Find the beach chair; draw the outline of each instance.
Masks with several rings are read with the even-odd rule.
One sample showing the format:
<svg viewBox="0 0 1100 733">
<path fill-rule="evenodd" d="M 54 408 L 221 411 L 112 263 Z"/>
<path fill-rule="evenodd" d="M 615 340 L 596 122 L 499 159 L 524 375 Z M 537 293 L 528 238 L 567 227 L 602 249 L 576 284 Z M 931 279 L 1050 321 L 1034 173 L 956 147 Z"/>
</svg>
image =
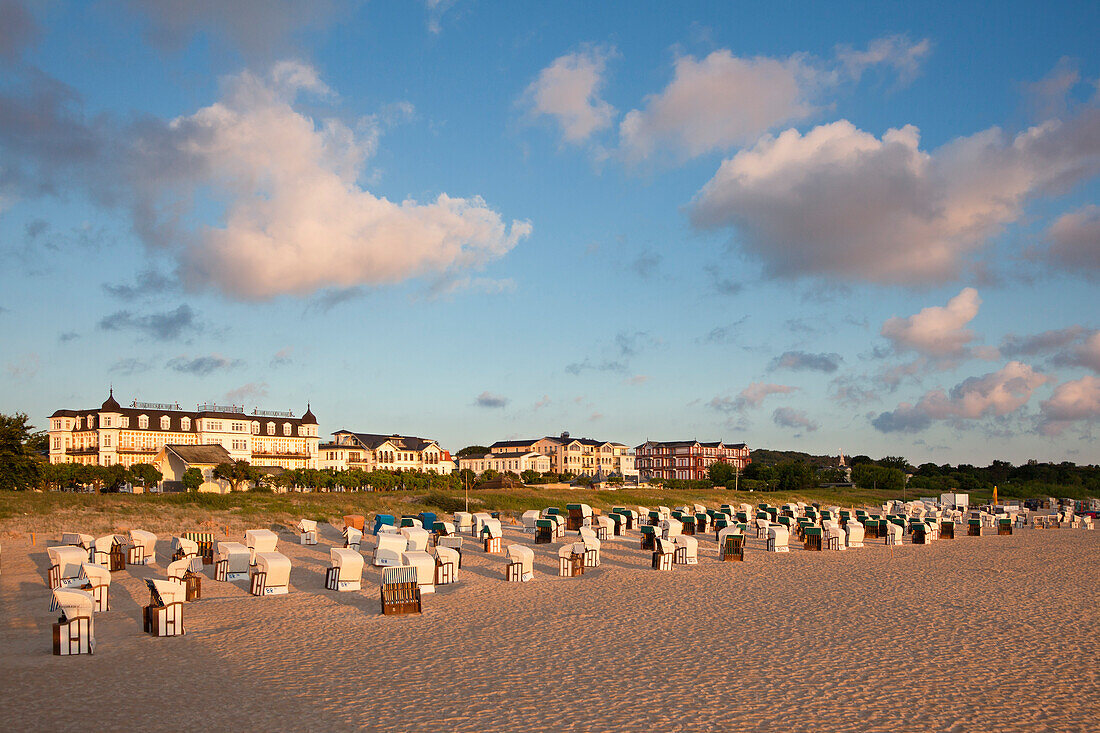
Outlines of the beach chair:
<svg viewBox="0 0 1100 733">
<path fill-rule="evenodd" d="M 944 519 L 939 524 L 939 538 L 944 539 L 954 539 L 955 522 L 951 519 Z"/>
<path fill-rule="evenodd" d="M 896 523 L 890 522 L 885 525 L 885 545 L 901 545 L 903 542 L 903 538 L 904 532 L 902 527 Z"/>
<path fill-rule="evenodd" d="M 342 519 L 345 527 L 352 527 L 356 529 L 361 533 L 365 531 L 365 516 L 361 515 L 344 515 Z"/>
<path fill-rule="evenodd" d="M 356 549 L 332 547 L 330 551 L 330 566 L 326 572 L 325 586 L 327 590 L 340 592 L 361 591 L 361 583 L 364 567 L 364 558 Z"/>
<path fill-rule="evenodd" d="M 922 521 L 910 523 L 910 532 L 911 540 L 914 545 L 920 545 L 927 544 L 930 540 L 927 525 Z"/>
<path fill-rule="evenodd" d="M 421 524 L 421 527 L 429 531 L 429 532 L 433 531 L 435 523 L 439 520 L 435 513 L 426 511 L 424 512 L 420 512 L 417 516 Z"/>
<path fill-rule="evenodd" d="M 184 533 L 183 537 L 196 543 L 198 550 L 198 555 L 201 559 L 203 564 L 214 565 L 214 553 L 215 537 L 213 532 L 205 532 L 189 531 Z"/>
<path fill-rule="evenodd" d="M 681 535 L 674 539 L 674 564 L 691 565 L 698 564 L 698 543 L 694 536 L 686 535 Z"/>
<path fill-rule="evenodd" d="M 315 520 L 303 519 L 295 526 L 299 533 L 300 541 L 300 545 L 316 545 L 318 542 L 318 524 Z"/>
<path fill-rule="evenodd" d="M 771 521 L 766 516 L 762 517 L 757 517 L 754 521 L 757 531 L 757 538 L 766 538 L 771 527 Z M 789 536 L 789 529 L 788 534 Z"/>
<path fill-rule="evenodd" d="M 256 552 L 254 556 L 255 563 L 252 569 L 250 584 L 250 593 L 255 596 L 281 595 L 288 593 L 291 562 L 285 555 L 276 551 Z"/>
<path fill-rule="evenodd" d="M 744 561 L 745 537 L 737 526 L 732 526 L 720 529 L 717 537 L 719 557 L 719 561 Z"/>
<path fill-rule="evenodd" d="M 584 546 L 584 567 L 589 568 L 599 567 L 600 563 L 600 556 L 601 542 L 594 530 L 590 527 L 581 526 L 580 533 L 581 542 Z"/>
<path fill-rule="evenodd" d="M 1082 518 L 1082 529 L 1089 530 L 1094 530 L 1094 518 L 1090 515 L 1084 515 Z"/>
<path fill-rule="evenodd" d="M 403 564 L 401 556 L 408 548 L 408 540 L 403 534 L 381 533 L 376 536 L 377 544 L 375 548 L 372 561 L 373 565 L 381 567 L 390 566 L 398 566 Z"/>
<path fill-rule="evenodd" d="M 534 554 L 531 548 L 517 544 L 507 546 L 507 552 L 509 563 L 505 569 L 505 579 L 510 582 L 526 582 L 533 579 L 533 562 Z"/>
<path fill-rule="evenodd" d="M 362 531 L 352 526 L 345 526 L 343 532 L 344 544 L 344 548 L 353 550 L 359 553 L 362 540 Z"/>
<path fill-rule="evenodd" d="M 172 561 L 166 568 L 166 573 L 169 580 L 176 581 L 184 586 L 184 602 L 190 602 L 201 598 L 201 575 L 193 571 L 192 563 L 196 561 L 201 565 L 201 559 L 196 555 Z"/>
<path fill-rule="evenodd" d="M 147 565 L 155 563 L 155 549 L 157 537 L 154 533 L 138 529 L 131 529 L 129 533 L 130 543 L 127 560 L 130 565 Z"/>
<path fill-rule="evenodd" d="M 845 531 L 837 521 L 831 521 L 824 524 L 822 528 L 824 535 L 824 541 L 828 550 L 847 551 L 846 535 Z"/>
<path fill-rule="evenodd" d="M 105 612 L 110 610 L 109 592 L 111 583 L 111 574 L 109 570 L 100 565 L 92 563 L 84 563 L 81 567 L 81 571 L 78 580 L 80 582 L 79 589 L 84 590 L 92 594 L 95 603 L 94 610 L 98 612 Z"/>
<path fill-rule="evenodd" d="M 613 512 L 607 516 L 610 522 L 610 537 L 619 537 L 624 536 L 628 519 L 624 514 L 617 512 Z"/>
<path fill-rule="evenodd" d="M 198 543 L 185 537 L 176 536 L 172 538 L 171 547 L 172 552 L 171 557 L 173 561 L 188 558 L 199 558 L 199 552 Z"/>
<path fill-rule="evenodd" d="M 458 532 L 470 532 L 472 527 L 473 514 L 463 511 L 461 512 L 455 512 L 453 515 L 453 522 Z"/>
<path fill-rule="evenodd" d="M 385 514 L 375 514 L 374 523 L 372 529 L 372 534 L 378 535 L 382 527 L 392 527 L 397 523 L 393 515 Z"/>
<path fill-rule="evenodd" d="M 383 615 L 402 615 L 422 612 L 421 595 L 416 568 L 409 566 L 394 566 L 383 569 L 380 593 L 381 597 L 381 611 Z"/>
<path fill-rule="evenodd" d="M 458 549 L 444 546 L 437 546 L 436 551 L 436 585 L 443 585 L 453 583 L 457 581 L 457 574 L 461 561 L 461 554 Z"/>
<path fill-rule="evenodd" d="M 502 531 L 500 521 L 496 519 L 489 518 L 482 521 L 479 537 L 483 544 L 485 553 L 495 554 L 501 552 L 501 545 Z"/>
<path fill-rule="evenodd" d="M 768 527 L 767 534 L 766 551 L 770 552 L 783 553 L 789 552 L 788 544 L 790 535 L 788 530 L 781 525 L 773 524 Z"/>
<path fill-rule="evenodd" d="M 149 605 L 142 607 L 143 630 L 153 636 L 161 637 L 179 636 L 185 634 L 183 613 L 185 586 L 177 581 L 150 578 L 145 581 L 150 592 L 150 600 Z"/>
<path fill-rule="evenodd" d="M 585 547 L 582 542 L 564 544 L 558 549 L 559 565 L 559 577 L 575 577 L 583 574 L 584 570 L 584 557 Z"/>
<path fill-rule="evenodd" d="M 432 526 L 432 532 L 435 537 L 435 544 L 438 544 L 439 538 L 443 537 L 456 535 L 456 527 L 454 523 L 450 522 L 437 520 Z"/>
<path fill-rule="evenodd" d="M 92 535 L 80 533 L 63 533 L 61 543 L 65 545 L 80 547 L 86 551 L 91 559 L 91 553 L 94 549 L 95 539 Z"/>
<path fill-rule="evenodd" d="M 668 539 L 660 537 L 655 537 L 654 542 L 654 550 L 652 554 L 652 568 L 660 570 L 671 570 L 673 566 L 674 562 L 676 546 L 676 538 Z"/>
<path fill-rule="evenodd" d="M 425 551 L 408 551 L 402 554 L 403 566 L 410 566 L 416 569 L 418 586 L 422 594 L 429 593 L 434 593 L 435 588 L 436 566 L 435 558 Z"/>
<path fill-rule="evenodd" d="M 981 536 L 981 522 L 980 518 L 973 518 L 968 520 L 968 536 Z"/>
<path fill-rule="evenodd" d="M 559 514 L 550 514 L 545 516 L 545 518 L 550 520 L 553 525 L 555 538 L 564 538 L 566 531 L 566 516 Z"/>
<path fill-rule="evenodd" d="M 93 654 L 96 646 L 94 637 L 93 618 L 96 601 L 92 594 L 87 591 L 68 588 L 53 588 L 52 593 L 53 605 L 61 614 L 57 622 L 52 625 L 52 640 L 53 654 L 61 656 L 88 654 Z"/>
<path fill-rule="evenodd" d="M 592 517 L 591 528 L 595 534 L 596 538 L 602 541 L 607 539 L 614 534 L 612 519 L 608 516 L 601 515 Z"/>
<path fill-rule="evenodd" d="M 1011 518 L 1008 517 L 998 518 L 997 533 L 999 535 L 1012 535 L 1013 531 Z"/>
<path fill-rule="evenodd" d="M 803 527 L 803 541 L 804 549 L 810 551 L 822 551 L 823 530 L 822 527 L 810 526 Z"/>
<path fill-rule="evenodd" d="M 481 538 L 481 530 L 487 520 L 488 522 L 494 518 L 487 512 L 475 512 L 473 515 L 473 520 L 471 528 L 471 535 L 476 538 Z"/>
<path fill-rule="evenodd" d="M 418 517 L 410 515 L 403 515 L 398 525 L 399 529 L 408 528 L 423 528 L 422 522 Z"/>
<path fill-rule="evenodd" d="M 96 538 L 93 542 L 93 547 L 91 553 L 91 562 L 110 569 L 112 551 L 118 542 L 115 535 L 111 534 Z"/>
<path fill-rule="evenodd" d="M 654 550 L 655 546 L 654 542 L 657 535 L 657 527 L 650 525 L 644 525 L 640 527 L 640 549 L 645 550 Z"/>
<path fill-rule="evenodd" d="M 857 521 L 853 520 L 844 525 L 845 538 L 845 542 L 848 548 L 862 548 L 864 543 L 865 531 L 863 525 Z"/>
<path fill-rule="evenodd" d="M 251 553 L 248 547 L 238 542 L 219 542 L 217 544 L 217 553 L 215 563 L 215 579 L 221 582 L 233 582 L 247 579 L 251 562 Z"/>
<path fill-rule="evenodd" d="M 552 543 L 555 531 L 553 520 L 541 518 L 535 521 L 535 544 L 543 544 Z"/>
<path fill-rule="evenodd" d="M 540 519 L 541 515 L 538 510 L 527 510 L 521 516 L 521 520 L 525 532 L 527 533 L 536 534 L 536 522 Z"/>
<path fill-rule="evenodd" d="M 70 581 L 79 577 L 83 564 L 89 562 L 88 551 L 82 547 L 71 545 L 46 547 L 50 563 L 47 576 L 48 584 L 51 589 L 65 586 Z"/>
<path fill-rule="evenodd" d="M 263 529 L 253 529 L 245 531 L 245 544 L 248 548 L 250 552 L 250 564 L 254 566 L 256 562 L 255 558 L 257 553 L 262 552 L 277 552 L 278 535 L 269 530 Z"/>
<path fill-rule="evenodd" d="M 425 529 L 414 527 L 403 527 L 400 531 L 407 541 L 407 551 L 411 552 L 416 551 L 427 551 L 430 538 L 430 533 Z"/>
<path fill-rule="evenodd" d="M 673 540 L 682 534 L 683 524 L 679 521 L 671 517 L 661 520 L 659 526 L 661 539 Z"/>
</svg>

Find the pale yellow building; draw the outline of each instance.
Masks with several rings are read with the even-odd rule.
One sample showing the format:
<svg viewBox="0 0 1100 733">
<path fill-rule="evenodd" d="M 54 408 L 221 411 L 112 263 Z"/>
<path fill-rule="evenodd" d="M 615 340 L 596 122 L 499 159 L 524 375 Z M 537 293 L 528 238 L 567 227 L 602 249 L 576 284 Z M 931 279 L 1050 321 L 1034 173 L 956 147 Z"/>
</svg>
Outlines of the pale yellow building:
<svg viewBox="0 0 1100 733">
<path fill-rule="evenodd" d="M 551 469 L 551 461 L 549 456 L 533 451 L 524 451 L 490 453 L 478 456 L 460 457 L 458 461 L 458 469 L 468 469 L 479 475 L 490 469 L 500 473 L 510 472 L 518 474 L 529 470 L 547 474 Z"/>
<path fill-rule="evenodd" d="M 441 475 L 449 474 L 455 470 L 455 465 L 448 451 L 443 450 L 435 440 L 409 436 L 361 433 L 343 430 L 333 433 L 333 441 L 319 446 L 319 468 L 339 471 L 358 469 L 368 472 L 376 470 L 432 472 Z"/>
<path fill-rule="evenodd" d="M 627 445 L 609 441 L 600 441 L 589 438 L 573 438 L 567 433 L 563 433 L 558 437 L 548 437 L 526 440 L 499 441 L 490 446 L 489 451 L 494 454 L 531 451 L 547 456 L 550 460 L 550 471 L 557 473 L 572 473 L 576 475 L 608 475 L 615 474 L 630 478 L 637 477 L 638 473 L 635 464 L 634 451 Z"/>
</svg>

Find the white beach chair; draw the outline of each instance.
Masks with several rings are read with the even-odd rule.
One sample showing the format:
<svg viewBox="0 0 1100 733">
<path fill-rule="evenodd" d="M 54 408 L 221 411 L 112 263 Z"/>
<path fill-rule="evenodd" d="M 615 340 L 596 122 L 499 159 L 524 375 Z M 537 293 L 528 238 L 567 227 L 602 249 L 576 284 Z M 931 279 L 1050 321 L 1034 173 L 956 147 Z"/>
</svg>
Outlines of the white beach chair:
<svg viewBox="0 0 1100 733">
<path fill-rule="evenodd" d="M 767 538 L 766 551 L 780 553 L 784 553 L 789 552 L 788 541 L 789 543 L 789 531 L 785 526 L 777 524 L 773 524 L 768 527 L 767 534 Z"/>
<path fill-rule="evenodd" d="M 840 526 L 838 522 L 834 520 L 828 520 L 822 523 L 825 545 L 826 549 L 842 551 L 847 550 L 846 537 L 844 530 Z"/>
<path fill-rule="evenodd" d="M 597 539 L 602 540 L 606 540 L 615 535 L 612 519 L 608 516 L 604 515 L 593 517 L 592 528 L 596 534 Z"/>
<path fill-rule="evenodd" d="M 574 543 L 567 543 L 558 548 L 559 566 L 559 577 L 574 577 L 583 574 L 584 568 L 584 560 L 585 546 L 581 541 Z"/>
<path fill-rule="evenodd" d="M 509 562 L 505 570 L 505 577 L 508 582 L 525 582 L 533 579 L 533 562 L 534 554 L 532 549 L 524 545 L 512 544 L 507 547 L 507 553 Z"/>
<path fill-rule="evenodd" d="M 50 588 L 58 588 L 68 584 L 67 581 L 78 578 L 83 564 L 89 562 L 88 551 L 82 547 L 70 545 L 47 547 L 47 552 L 50 562 L 48 573 L 48 584 Z"/>
<path fill-rule="evenodd" d="M 666 506 L 658 506 L 657 509 L 660 515 L 660 520 L 666 520 L 671 518 L 671 509 Z"/>
<path fill-rule="evenodd" d="M 854 519 L 848 521 L 844 528 L 846 536 L 845 539 L 848 548 L 862 548 L 865 534 L 865 530 L 862 524 Z"/>
<path fill-rule="evenodd" d="M 361 582 L 365 563 L 363 557 L 356 549 L 332 547 L 330 551 L 330 566 L 326 573 L 326 589 L 340 592 L 361 590 Z"/>
<path fill-rule="evenodd" d="M 553 534 L 554 538 L 561 538 L 565 536 L 567 522 L 565 516 L 552 514 L 544 517 L 552 522 L 554 527 Z"/>
<path fill-rule="evenodd" d="M 266 529 L 253 529 L 245 531 L 245 545 L 249 548 L 250 554 L 250 564 L 255 566 L 257 553 L 264 552 L 277 552 L 278 535 L 271 531 Z"/>
<path fill-rule="evenodd" d="M 94 547 L 95 539 L 92 535 L 80 533 L 63 533 L 61 543 L 65 545 L 80 547 L 90 554 Z"/>
<path fill-rule="evenodd" d="M 417 575 L 417 582 L 422 594 L 427 593 L 434 593 L 435 587 L 436 565 L 435 558 L 425 551 L 408 551 L 402 554 L 403 565 L 415 567 Z"/>
<path fill-rule="evenodd" d="M 301 545 L 316 545 L 318 542 L 318 523 L 314 520 L 302 518 L 296 526 L 299 533 Z"/>
<path fill-rule="evenodd" d="M 85 590 L 91 593 L 95 602 L 94 611 L 99 612 L 105 612 L 110 610 L 109 592 L 111 583 L 111 574 L 109 570 L 100 565 L 92 563 L 84 563 L 81 567 L 79 579 L 80 583 L 80 589 Z"/>
<path fill-rule="evenodd" d="M 674 562 L 676 546 L 676 541 L 675 537 L 671 539 L 660 537 L 654 537 L 654 550 L 652 556 L 652 568 L 660 570 L 671 570 Z"/>
<path fill-rule="evenodd" d="M 1094 530 L 1094 518 L 1090 515 L 1083 515 L 1082 520 L 1082 528 L 1086 530 Z"/>
<path fill-rule="evenodd" d="M 589 568 L 599 567 L 600 563 L 600 557 L 601 543 L 594 530 L 590 527 L 583 526 L 579 529 L 581 541 L 585 548 L 584 557 L 584 567 Z"/>
<path fill-rule="evenodd" d="M 468 512 L 463 511 L 459 512 L 455 512 L 453 516 L 455 526 L 458 532 L 469 532 L 472 530 L 473 522 L 473 515 Z"/>
<path fill-rule="evenodd" d="M 536 527 L 535 522 L 541 518 L 540 512 L 537 510 L 527 510 L 521 516 L 521 521 L 523 525 L 525 533 L 535 533 Z"/>
<path fill-rule="evenodd" d="M 902 527 L 889 521 L 886 526 L 886 530 L 885 545 L 901 545 L 903 542 L 903 531 Z"/>
<path fill-rule="evenodd" d="M 422 528 L 410 527 L 403 527 L 400 531 L 407 541 L 407 546 L 406 551 L 426 551 L 430 540 L 430 532 Z"/>
<path fill-rule="evenodd" d="M 501 548 L 502 528 L 499 520 L 489 517 L 482 520 L 478 536 L 482 540 L 485 553 L 497 553 L 501 552 Z"/>
<path fill-rule="evenodd" d="M 94 637 L 93 616 L 96 604 L 93 594 L 87 591 L 67 588 L 53 588 L 52 593 L 53 607 L 61 613 L 60 618 L 52 626 L 53 654 L 63 656 L 85 654 L 93 654 L 96 646 Z"/>
<path fill-rule="evenodd" d="M 372 561 L 374 566 L 395 566 L 402 565 L 402 555 L 408 548 L 408 539 L 402 534 L 381 533 L 376 536 L 377 544 L 375 548 Z"/>
<path fill-rule="evenodd" d="M 662 539 L 673 540 L 682 534 L 683 524 L 679 520 L 670 517 L 662 519 L 659 525 L 660 533 Z"/>
<path fill-rule="evenodd" d="M 186 537 L 173 537 L 172 542 L 172 557 L 174 562 L 183 559 L 190 561 L 189 568 L 195 572 L 201 572 L 203 565 L 198 543 Z"/>
<path fill-rule="evenodd" d="M 487 521 L 492 521 L 492 515 L 486 512 L 478 512 L 473 514 L 473 520 L 471 530 L 471 534 L 476 537 L 480 537 L 482 528 Z"/>
<path fill-rule="evenodd" d="M 95 564 L 100 565 L 106 568 L 110 568 L 110 557 L 117 540 L 115 535 L 109 534 L 95 539 L 93 544 L 92 557 L 91 561 Z"/>
<path fill-rule="evenodd" d="M 130 539 L 130 546 L 128 563 L 134 565 L 147 565 L 155 563 L 155 548 L 158 537 L 154 533 L 138 529 L 133 529 L 129 531 Z"/>
<path fill-rule="evenodd" d="M 145 582 L 150 591 L 150 604 L 143 607 L 143 630 L 151 635 L 159 637 L 179 636 L 185 634 L 183 613 L 186 591 L 184 584 L 173 580 L 148 578 Z"/>
<path fill-rule="evenodd" d="M 215 566 L 215 579 L 222 582 L 233 582 L 247 579 L 251 562 L 251 553 L 248 547 L 239 542 L 226 542 L 218 541 L 217 546 L 217 552 Z"/>
<path fill-rule="evenodd" d="M 343 531 L 344 545 L 345 549 L 350 549 L 359 552 L 363 534 L 362 531 L 351 526 L 347 526 Z"/>
<path fill-rule="evenodd" d="M 771 527 L 771 522 L 767 519 L 758 519 L 760 518 L 754 520 L 757 528 L 757 538 L 766 538 Z"/>
<path fill-rule="evenodd" d="M 252 595 L 261 596 L 287 594 L 289 589 L 289 579 L 291 568 L 291 561 L 284 555 L 276 551 L 262 552 L 257 551 L 254 556 L 255 563 L 251 573 L 250 591 Z"/>
<path fill-rule="evenodd" d="M 674 564 L 694 565 L 698 563 L 697 550 L 698 544 L 695 536 L 681 535 L 674 538 L 675 547 L 674 556 Z"/>
<path fill-rule="evenodd" d="M 720 530 L 717 535 L 719 554 L 719 559 L 723 561 L 744 561 L 745 538 L 739 526 L 734 525 L 725 527 Z"/>
<path fill-rule="evenodd" d="M 457 582 L 457 575 L 461 560 L 459 549 L 440 545 L 436 547 L 436 585 L 443 585 Z M 457 538 L 460 542 L 462 538 Z"/>
</svg>

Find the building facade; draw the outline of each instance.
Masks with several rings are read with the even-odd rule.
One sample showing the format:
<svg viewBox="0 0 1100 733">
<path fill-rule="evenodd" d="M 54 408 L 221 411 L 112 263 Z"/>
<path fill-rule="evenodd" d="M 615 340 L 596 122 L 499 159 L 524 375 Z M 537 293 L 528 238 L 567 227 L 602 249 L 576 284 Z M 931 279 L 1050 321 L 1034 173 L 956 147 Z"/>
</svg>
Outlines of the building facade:
<svg viewBox="0 0 1100 733">
<path fill-rule="evenodd" d="M 646 479 L 657 478 L 670 479 L 707 480 L 709 467 L 716 462 L 727 462 L 742 471 L 751 461 L 750 452 L 744 443 L 726 444 L 721 441 L 713 442 L 692 441 L 648 441 L 638 446 L 635 450 L 638 469 L 641 476 Z"/>
<path fill-rule="evenodd" d="M 377 470 L 432 472 L 441 475 L 449 474 L 455 470 L 455 465 L 448 451 L 443 450 L 435 440 L 409 436 L 360 433 L 344 430 L 333 433 L 333 441 L 319 446 L 319 468 L 339 471 L 359 469 L 367 472 Z"/>
<path fill-rule="evenodd" d="M 533 451 L 521 451 L 493 452 L 478 456 L 459 457 L 458 462 L 458 469 L 468 469 L 479 475 L 490 469 L 500 473 L 510 472 L 518 474 L 528 470 L 546 473 L 551 471 L 551 462 L 549 456 Z"/>
<path fill-rule="evenodd" d="M 521 452 L 534 452 L 547 456 L 550 460 L 550 471 L 557 473 L 572 473 L 576 475 L 620 475 L 626 477 L 638 477 L 634 451 L 624 444 L 587 438 L 573 438 L 566 432 L 557 437 L 547 437 L 525 440 L 499 441 L 490 446 L 490 452 L 494 454 Z"/>
<path fill-rule="evenodd" d="M 218 465 L 232 460 L 228 451 L 221 444 L 205 445 L 179 445 L 167 444 L 157 452 L 152 463 L 162 473 L 161 491 L 184 491 L 183 477 L 188 468 L 196 468 L 201 473 L 203 480 L 198 492 L 227 493 L 231 490 L 229 483 L 214 477 L 213 472 Z"/>
<path fill-rule="evenodd" d="M 199 405 L 195 411 L 181 410 L 178 404 L 133 402 L 129 407 L 122 407 L 113 396 L 113 391 L 99 409 L 81 410 L 58 410 L 49 417 L 49 457 L 51 463 L 76 463 L 105 466 L 118 464 L 129 466 L 138 463 L 153 463 L 155 456 L 167 445 L 221 445 L 228 453 L 231 460 L 243 460 L 258 466 L 274 466 L 286 469 L 316 468 L 319 441 L 317 421 L 309 407 L 301 417 L 294 417 L 292 412 L 253 410 L 250 414 L 239 406 Z"/>
</svg>

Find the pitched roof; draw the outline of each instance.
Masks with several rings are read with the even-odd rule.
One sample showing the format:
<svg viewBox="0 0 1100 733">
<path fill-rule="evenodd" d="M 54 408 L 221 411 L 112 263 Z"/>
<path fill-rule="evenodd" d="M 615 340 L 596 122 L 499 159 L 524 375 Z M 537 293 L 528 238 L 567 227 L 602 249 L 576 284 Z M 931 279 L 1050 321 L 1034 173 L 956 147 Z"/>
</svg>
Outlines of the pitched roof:
<svg viewBox="0 0 1100 733">
<path fill-rule="evenodd" d="M 164 446 L 165 451 L 170 451 L 187 464 L 218 465 L 218 464 L 232 462 L 232 458 L 227 450 L 219 444 L 203 445 L 190 445 L 168 444 Z"/>
<path fill-rule="evenodd" d="M 433 440 L 411 436 L 360 433 L 346 430 L 335 431 L 334 435 L 343 434 L 350 434 L 366 448 L 373 450 L 390 441 L 398 450 L 422 451 L 437 442 Z"/>
<path fill-rule="evenodd" d="M 533 445 L 542 439 L 530 439 L 528 440 L 497 441 L 490 446 L 490 449 L 497 448 L 519 447 L 524 446 Z"/>
</svg>

